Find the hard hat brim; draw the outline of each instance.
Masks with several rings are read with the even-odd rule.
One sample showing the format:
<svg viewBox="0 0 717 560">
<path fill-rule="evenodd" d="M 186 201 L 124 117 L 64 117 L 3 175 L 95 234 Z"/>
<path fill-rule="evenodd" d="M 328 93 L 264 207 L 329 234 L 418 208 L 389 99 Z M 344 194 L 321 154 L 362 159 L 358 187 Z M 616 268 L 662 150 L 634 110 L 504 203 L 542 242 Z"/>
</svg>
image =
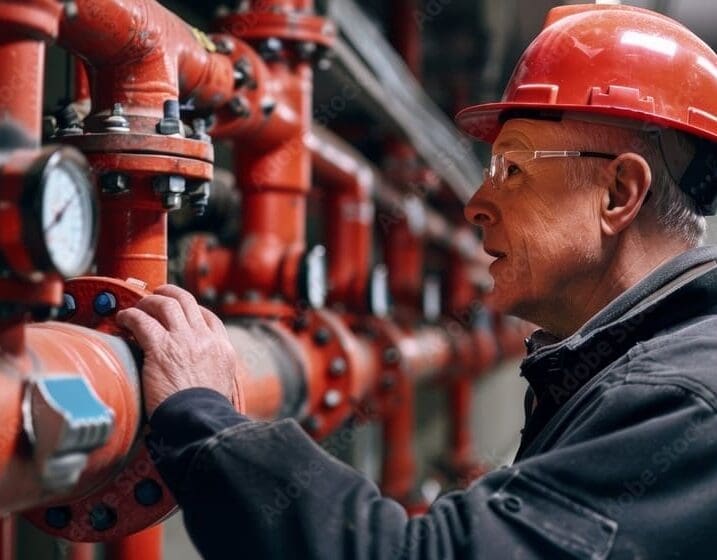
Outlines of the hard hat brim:
<svg viewBox="0 0 717 560">
<path fill-rule="evenodd" d="M 540 112 L 561 113 L 583 113 L 629 120 L 640 124 L 647 131 L 659 127 L 671 128 L 709 140 L 717 143 L 717 138 L 709 129 L 668 118 L 662 117 L 653 113 L 634 109 L 610 106 L 536 103 L 498 102 L 476 105 L 465 108 L 456 115 L 455 121 L 459 129 L 469 136 L 482 142 L 493 143 L 496 139 L 505 121 L 504 114 L 509 111 L 535 112 L 537 117 Z"/>
</svg>

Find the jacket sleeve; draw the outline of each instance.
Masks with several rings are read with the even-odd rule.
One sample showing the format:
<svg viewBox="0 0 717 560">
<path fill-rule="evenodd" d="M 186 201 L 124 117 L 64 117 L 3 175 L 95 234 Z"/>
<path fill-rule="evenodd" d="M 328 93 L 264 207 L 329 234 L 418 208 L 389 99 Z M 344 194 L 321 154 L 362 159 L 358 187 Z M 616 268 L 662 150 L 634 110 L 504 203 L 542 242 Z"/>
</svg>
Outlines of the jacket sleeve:
<svg viewBox="0 0 717 560">
<path fill-rule="evenodd" d="M 426 515 L 409 519 L 400 504 L 382 497 L 374 484 L 318 447 L 293 420 L 264 423 L 251 421 L 233 411 L 227 400 L 210 390 L 192 389 L 176 394 L 160 406 L 151 419 L 149 443 L 160 472 L 182 508 L 189 535 L 205 558 L 411 560 L 467 558 L 476 559 L 607 558 L 621 540 L 621 523 L 636 514 L 635 503 L 648 509 L 670 507 L 670 500 L 680 500 L 673 490 L 646 492 L 628 504 L 619 501 L 626 481 L 640 480 L 642 470 L 632 453 L 652 455 L 660 450 L 660 432 L 665 431 L 667 439 L 680 436 L 697 419 L 704 420 L 706 409 L 702 403 L 687 404 L 684 395 L 665 395 L 664 402 L 642 401 L 630 405 L 630 397 L 615 391 L 602 395 L 602 404 L 586 411 L 562 434 L 566 441 L 548 452 L 482 477 L 466 491 L 449 493 L 436 501 Z M 694 458 L 688 452 L 674 458 L 669 469 L 679 469 Z M 650 525 L 657 541 L 670 531 L 670 522 L 661 528 L 659 523 Z M 628 543 L 650 537 L 643 526 L 637 526 Z M 646 426 L 650 414 L 663 414 L 654 425 Z"/>
</svg>

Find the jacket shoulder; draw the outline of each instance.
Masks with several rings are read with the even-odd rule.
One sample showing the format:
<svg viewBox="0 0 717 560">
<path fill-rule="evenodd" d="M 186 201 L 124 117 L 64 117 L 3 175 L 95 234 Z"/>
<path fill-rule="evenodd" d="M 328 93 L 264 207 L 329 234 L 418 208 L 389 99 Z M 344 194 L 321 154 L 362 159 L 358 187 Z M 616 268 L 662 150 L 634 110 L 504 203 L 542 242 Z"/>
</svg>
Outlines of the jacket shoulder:
<svg viewBox="0 0 717 560">
<path fill-rule="evenodd" d="M 651 385 L 670 385 L 679 387 L 704 401 L 717 411 L 717 376 L 715 372 L 717 361 L 717 316 L 709 315 L 679 326 L 643 342 L 638 343 L 628 354 L 628 359 L 623 369 L 623 381 L 627 383 L 639 383 Z"/>
</svg>

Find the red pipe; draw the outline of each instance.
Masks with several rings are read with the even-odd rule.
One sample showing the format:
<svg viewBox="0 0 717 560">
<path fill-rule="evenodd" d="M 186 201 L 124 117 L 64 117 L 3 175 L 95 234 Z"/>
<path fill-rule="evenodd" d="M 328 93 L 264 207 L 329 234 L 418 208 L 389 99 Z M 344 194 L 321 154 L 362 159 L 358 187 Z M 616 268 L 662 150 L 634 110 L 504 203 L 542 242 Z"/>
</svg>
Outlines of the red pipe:
<svg viewBox="0 0 717 560">
<path fill-rule="evenodd" d="M 95 545 L 91 543 L 69 543 L 69 549 L 66 556 L 67 560 L 95 560 Z"/>
<path fill-rule="evenodd" d="M 159 559 L 163 558 L 163 533 L 161 524 L 154 526 L 124 538 L 117 541 L 110 542 L 105 545 L 105 560 L 131 560 L 140 559 L 142 560 Z"/>
<path fill-rule="evenodd" d="M 75 102 L 80 102 L 89 101 L 91 97 L 89 78 L 85 64 L 81 59 L 76 57 L 74 60 L 74 91 L 73 93 Z"/>
<path fill-rule="evenodd" d="M 345 304 L 349 310 L 360 312 L 366 311 L 368 283 L 373 245 L 373 227 L 375 210 L 373 198 L 375 176 L 373 170 L 363 162 L 363 157 L 328 131 L 315 127 L 306 140 L 311 149 L 314 178 L 324 188 L 326 196 L 325 214 L 328 218 L 326 234 L 330 291 L 329 302 Z"/>
<path fill-rule="evenodd" d="M 132 178 L 132 192 L 126 197 L 102 197 L 101 202 L 102 225 L 98 242 L 97 261 L 97 275 L 122 279 L 135 278 L 145 282 L 150 290 L 165 283 L 167 279 L 167 211 L 162 206 L 152 188 L 152 178 L 146 174 L 134 174 Z"/>
<path fill-rule="evenodd" d="M 405 376 L 401 376 L 393 392 L 395 405 L 383 420 L 383 457 L 381 477 L 382 492 L 406 506 L 412 505 L 412 494 L 415 489 L 417 474 L 413 436 L 415 432 L 415 391 L 414 384 Z"/>
<path fill-rule="evenodd" d="M 424 260 L 423 241 L 411 231 L 407 220 L 402 219 L 396 223 L 392 224 L 384 240 L 385 259 L 389 270 L 389 287 L 397 308 L 397 314 L 405 315 L 407 311 L 410 314 L 421 308 L 421 297 L 423 286 L 424 271 L 423 270 Z"/>
<path fill-rule="evenodd" d="M 76 9 L 72 17 L 66 16 L 61 21 L 59 44 L 88 61 L 93 101 L 92 113 L 96 114 L 110 111 L 115 103 L 120 103 L 134 116 L 161 117 L 164 100 L 191 96 L 198 107 L 219 107 L 229 100 L 234 90 L 234 76 L 231 61 L 227 56 L 211 52 L 210 42 L 200 33 L 195 31 L 175 15 L 153 0 L 74 0 Z"/>
<path fill-rule="evenodd" d="M 6 516 L 0 519 L 0 560 L 14 560 L 15 558 L 16 530 L 15 519 L 13 516 Z"/>
<path fill-rule="evenodd" d="M 300 63 L 293 68 L 277 63 L 271 66 L 272 78 L 282 85 L 283 107 L 290 107 L 295 117 L 291 127 L 276 134 L 269 128 L 246 144 L 239 140 L 235 141 L 235 159 L 237 183 L 242 189 L 241 222 L 241 243 L 232 278 L 241 279 L 241 291 L 255 291 L 266 297 L 279 293 L 289 300 L 297 299 L 295 290 L 299 259 L 305 248 L 306 198 L 310 188 L 311 154 L 303 144 L 303 138 L 310 131 L 311 112 L 312 72 L 308 63 Z"/>
<path fill-rule="evenodd" d="M 44 74 L 45 42 L 57 37 L 57 30 L 62 4 L 51 0 L 5 0 L 0 3 L 0 58 L 3 62 L 0 66 L 0 112 L 5 120 L 13 122 L 21 128 L 33 144 L 39 147 L 42 124 L 42 109 Z"/>
<path fill-rule="evenodd" d="M 127 372 L 134 371 L 134 364 L 128 362 L 131 356 L 125 345 L 125 354 L 120 353 L 117 344 L 91 330 L 71 325 L 55 323 L 32 324 L 26 327 L 26 353 L 17 359 L 3 353 L 0 370 L 0 381 L 4 403 L 0 410 L 0 425 L 4 426 L 4 437 L 0 439 L 0 511 L 4 513 L 17 511 L 47 503 L 58 498 L 57 494 L 49 493 L 41 487 L 38 467 L 26 453 L 23 432 L 21 407 L 26 379 L 31 375 L 51 376 L 71 372 L 81 374 L 96 391 L 97 395 L 114 413 L 114 428 L 106 444 L 89 455 L 87 464 L 78 482 L 64 498 L 68 500 L 83 495 L 113 475 L 116 465 L 129 451 L 134 441 L 139 423 L 139 391 L 137 379 Z"/>
</svg>

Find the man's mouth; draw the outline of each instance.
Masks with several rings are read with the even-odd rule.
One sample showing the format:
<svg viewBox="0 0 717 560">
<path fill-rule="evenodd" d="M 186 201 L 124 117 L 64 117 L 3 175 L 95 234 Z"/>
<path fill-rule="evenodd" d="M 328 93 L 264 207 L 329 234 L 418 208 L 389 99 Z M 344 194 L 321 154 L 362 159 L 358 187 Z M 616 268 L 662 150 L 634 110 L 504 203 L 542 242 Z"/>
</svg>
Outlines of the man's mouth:
<svg viewBox="0 0 717 560">
<path fill-rule="evenodd" d="M 484 251 L 489 255 L 494 258 L 499 259 L 503 258 L 507 256 L 507 254 L 503 252 L 497 250 L 484 247 Z"/>
</svg>

